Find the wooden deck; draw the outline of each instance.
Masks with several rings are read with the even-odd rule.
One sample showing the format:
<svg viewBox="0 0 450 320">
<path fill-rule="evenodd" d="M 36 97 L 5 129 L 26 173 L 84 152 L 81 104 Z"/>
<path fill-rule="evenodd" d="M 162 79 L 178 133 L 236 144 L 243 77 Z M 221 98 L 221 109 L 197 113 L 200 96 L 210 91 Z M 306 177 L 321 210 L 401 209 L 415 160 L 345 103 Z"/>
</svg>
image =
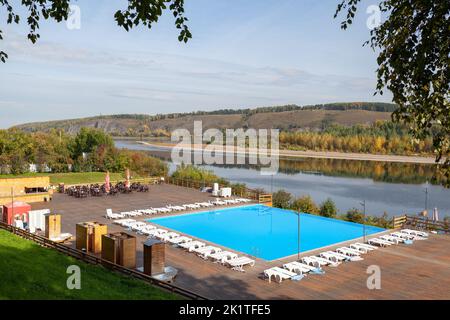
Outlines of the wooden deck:
<svg viewBox="0 0 450 320">
<path fill-rule="evenodd" d="M 282 261 L 269 262 L 258 259 L 255 267 L 247 268 L 245 273 L 235 272 L 226 267 L 204 260 L 191 253 L 166 245 L 166 263 L 179 269 L 179 274 L 175 282 L 179 286 L 183 287 L 213 299 L 450 299 L 450 236 L 431 235 L 429 240 L 415 241 L 413 245 L 398 245 L 373 251 L 365 255 L 363 261 L 346 263 L 336 268 L 325 268 L 325 275 L 309 275 L 301 281 L 284 281 L 280 284 L 263 280 L 261 274 L 264 269 L 277 265 L 281 267 Z M 96 221 L 109 224 L 109 231 L 124 230 L 104 218 L 106 208 L 111 208 L 114 212 L 162 206 L 169 204 L 173 205 L 203 201 L 212 199 L 209 195 L 190 189 L 168 185 L 152 186 L 149 193 L 125 195 L 110 197 L 79 199 L 57 194 L 52 202 L 32 204 L 33 209 L 50 208 L 53 212 L 62 214 L 63 231 L 75 234 L 75 224 L 84 221 Z M 368 275 L 366 271 L 371 264 L 381 267 L 381 290 L 369 290 L 366 285 Z M 138 266 L 142 266 L 142 243 L 146 238 L 138 235 Z M 295 261 L 294 257 L 285 261 Z"/>
</svg>

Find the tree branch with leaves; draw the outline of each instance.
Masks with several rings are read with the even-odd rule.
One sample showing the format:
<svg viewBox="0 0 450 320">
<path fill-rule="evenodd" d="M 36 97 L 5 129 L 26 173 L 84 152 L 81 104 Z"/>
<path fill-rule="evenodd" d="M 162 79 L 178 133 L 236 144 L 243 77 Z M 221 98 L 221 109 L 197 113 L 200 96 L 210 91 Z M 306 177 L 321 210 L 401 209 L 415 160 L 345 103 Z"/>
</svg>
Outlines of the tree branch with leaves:
<svg viewBox="0 0 450 320">
<path fill-rule="evenodd" d="M 187 25 L 188 20 L 185 16 L 184 0 L 128 0 L 128 5 L 126 9 L 119 10 L 115 13 L 114 17 L 118 25 L 128 31 L 134 27 L 141 25 L 151 28 L 159 19 L 165 11 L 170 11 L 173 15 L 175 19 L 175 27 L 180 30 L 178 38 L 179 42 L 187 42 L 192 36 Z M 20 24 L 21 18 L 16 9 L 20 6 L 26 9 L 28 13 L 26 22 L 27 22 L 29 29 L 27 37 L 34 45 L 40 37 L 39 30 L 39 22 L 42 20 L 53 20 L 59 23 L 66 20 L 70 13 L 70 4 L 74 2 L 69 0 L 22 0 L 19 4 L 15 3 L 15 8 L 10 0 L 0 0 L 0 9 L 5 7 L 7 15 L 6 24 Z M 6 52 L 0 50 L 0 60 L 5 63 L 8 56 Z M 0 29 L 0 40 L 3 40 L 3 33 Z"/>
<path fill-rule="evenodd" d="M 398 105 L 398 109 L 393 112 L 393 120 L 407 124 L 415 140 L 421 140 L 428 136 L 432 137 L 438 165 L 446 177 L 446 186 L 450 188 L 450 32 L 450 0 L 384 0 L 379 3 L 378 8 L 388 17 L 379 26 L 370 31 L 370 39 L 363 45 L 369 45 L 375 50 L 379 51 L 378 58 L 377 81 L 376 94 L 382 94 L 386 87 L 393 95 L 393 101 Z M 361 0 L 343 0 L 338 6 L 335 14 L 335 18 L 341 13 L 346 11 L 346 17 L 341 24 L 342 29 L 347 29 L 354 19 Z"/>
</svg>

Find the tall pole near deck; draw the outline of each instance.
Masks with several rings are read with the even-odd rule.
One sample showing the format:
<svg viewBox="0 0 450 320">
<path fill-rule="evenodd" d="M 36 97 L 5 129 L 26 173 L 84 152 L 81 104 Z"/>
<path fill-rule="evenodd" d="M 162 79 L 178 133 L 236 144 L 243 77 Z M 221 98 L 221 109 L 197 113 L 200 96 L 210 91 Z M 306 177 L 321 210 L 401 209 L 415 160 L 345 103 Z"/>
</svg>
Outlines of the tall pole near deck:
<svg viewBox="0 0 450 320">
<path fill-rule="evenodd" d="M 297 260 L 300 260 L 300 212 L 297 213 L 298 221 L 298 251 Z"/>
<path fill-rule="evenodd" d="M 364 199 L 363 202 L 361 204 L 363 207 L 363 241 L 365 244 L 366 240 L 366 232 L 365 228 L 366 212 L 366 202 Z"/>
</svg>

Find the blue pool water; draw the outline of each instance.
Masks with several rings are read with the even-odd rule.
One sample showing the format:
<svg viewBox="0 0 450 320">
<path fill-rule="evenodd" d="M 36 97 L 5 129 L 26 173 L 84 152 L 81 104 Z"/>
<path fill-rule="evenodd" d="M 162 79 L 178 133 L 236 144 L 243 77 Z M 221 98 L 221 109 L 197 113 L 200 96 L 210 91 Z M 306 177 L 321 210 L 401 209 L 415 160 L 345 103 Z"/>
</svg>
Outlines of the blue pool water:
<svg viewBox="0 0 450 320">
<path fill-rule="evenodd" d="M 149 219 L 150 222 L 202 239 L 206 240 L 225 247 L 267 260 L 273 260 L 296 254 L 298 250 L 298 215 L 292 211 L 259 205 L 244 206 L 161 218 Z M 363 236 L 363 225 L 354 223 L 307 214 L 300 214 L 300 251 L 302 252 L 361 237 Z M 383 231 L 384 229 L 366 225 L 366 236 Z"/>
</svg>

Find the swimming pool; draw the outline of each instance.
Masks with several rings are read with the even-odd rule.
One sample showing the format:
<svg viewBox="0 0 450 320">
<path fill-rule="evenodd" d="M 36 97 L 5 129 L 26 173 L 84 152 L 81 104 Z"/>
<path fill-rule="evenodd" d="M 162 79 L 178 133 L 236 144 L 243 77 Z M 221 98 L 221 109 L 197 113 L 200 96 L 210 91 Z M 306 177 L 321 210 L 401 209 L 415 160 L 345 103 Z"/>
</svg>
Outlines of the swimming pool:
<svg viewBox="0 0 450 320">
<path fill-rule="evenodd" d="M 298 250 L 298 215 L 292 211 L 259 205 L 250 205 L 248 206 L 236 207 L 182 215 L 150 219 L 148 221 L 167 228 L 175 230 L 238 251 L 267 260 L 273 260 L 296 254 Z M 363 236 L 363 225 L 344 221 L 307 214 L 300 214 L 300 251 L 303 252 L 361 237 Z M 365 225 L 366 235 L 381 232 L 385 229 Z"/>
</svg>

